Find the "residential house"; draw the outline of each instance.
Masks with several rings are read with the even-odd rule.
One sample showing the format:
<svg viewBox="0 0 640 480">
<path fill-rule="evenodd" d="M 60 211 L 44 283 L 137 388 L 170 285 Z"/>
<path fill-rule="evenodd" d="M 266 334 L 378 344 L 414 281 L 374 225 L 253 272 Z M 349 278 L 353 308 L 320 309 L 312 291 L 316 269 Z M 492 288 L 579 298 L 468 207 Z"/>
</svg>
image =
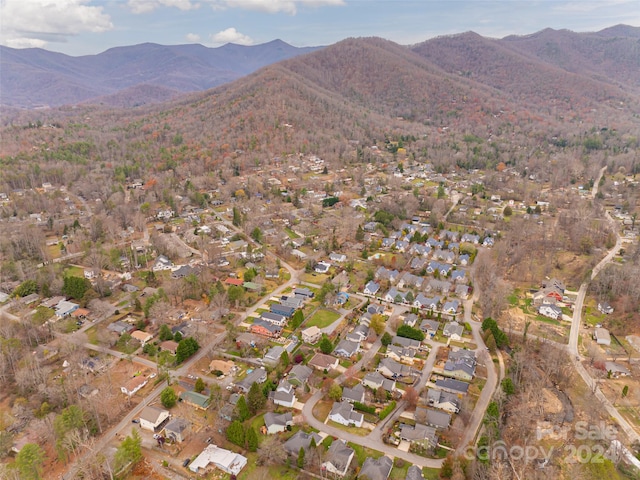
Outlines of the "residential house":
<svg viewBox="0 0 640 480">
<path fill-rule="evenodd" d="M 451 289 L 452 284 L 449 281 L 436 279 L 430 279 L 427 285 L 426 292 L 439 292 L 445 294 L 447 294 Z"/>
<path fill-rule="evenodd" d="M 270 307 L 270 311 L 273 313 L 281 315 L 287 318 L 289 318 L 295 313 L 295 309 L 291 307 L 285 306 L 281 304 L 272 304 Z"/>
<path fill-rule="evenodd" d="M 352 426 L 361 427 L 364 420 L 363 414 L 355 411 L 350 403 L 346 401 L 342 401 L 340 402 L 335 402 L 329 415 L 329 419 L 337 423 L 347 426 Z"/>
<path fill-rule="evenodd" d="M 608 302 L 600 302 L 597 307 L 600 312 L 607 315 L 613 313 L 614 310 Z"/>
<path fill-rule="evenodd" d="M 459 323 L 454 321 L 447 323 L 444 327 L 443 332 L 443 336 L 450 338 L 453 340 L 461 340 L 464 330 L 464 326 L 459 324 Z"/>
<path fill-rule="evenodd" d="M 466 271 L 464 270 L 455 270 L 451 272 L 451 274 L 450 278 L 452 282 L 457 283 L 461 283 L 466 282 Z"/>
<path fill-rule="evenodd" d="M 395 248 L 398 252 L 403 253 L 409 248 L 410 244 L 410 242 L 405 240 L 397 240 L 395 244 Z"/>
<path fill-rule="evenodd" d="M 418 276 L 412 274 L 408 272 L 404 272 L 400 277 L 398 283 L 398 288 L 404 288 L 405 286 L 410 287 L 421 288 L 424 280 L 423 277 Z"/>
<path fill-rule="evenodd" d="M 363 292 L 364 295 L 373 296 L 375 296 L 379 290 L 380 289 L 380 285 L 373 281 L 369 281 L 365 286 Z"/>
<path fill-rule="evenodd" d="M 438 330 L 440 325 L 438 321 L 426 319 L 421 322 L 420 329 L 429 337 L 434 337 Z"/>
<path fill-rule="evenodd" d="M 316 432 L 309 433 L 299 430 L 288 440 L 283 444 L 283 448 L 290 456 L 297 457 L 301 448 L 307 452 L 308 452 L 313 439 L 316 445 L 321 445 L 322 439 Z"/>
<path fill-rule="evenodd" d="M 402 347 L 394 345 L 389 345 L 387 348 L 386 357 L 402 363 L 412 365 L 415 359 L 416 350 L 411 348 Z"/>
<path fill-rule="evenodd" d="M 470 293 L 470 287 L 466 285 L 457 285 L 455 289 L 455 295 L 462 299 L 467 299 Z"/>
<path fill-rule="evenodd" d="M 384 298 L 385 301 L 391 303 L 406 303 L 407 301 L 406 299 L 409 292 L 402 292 L 398 290 L 393 286 L 387 293 Z"/>
<path fill-rule="evenodd" d="M 553 278 L 549 280 L 544 280 L 542 283 L 542 288 L 545 289 L 554 289 L 558 291 L 563 296 L 566 289 L 566 287 L 564 283 L 558 279 L 554 278 Z"/>
<path fill-rule="evenodd" d="M 291 369 L 288 374 L 287 379 L 288 382 L 297 387 L 299 387 L 307 383 L 309 379 L 313 372 L 311 368 L 305 365 L 299 364 L 295 364 Z"/>
<path fill-rule="evenodd" d="M 128 380 L 121 388 L 122 393 L 130 397 L 145 386 L 149 382 L 147 377 L 138 376 Z"/>
<path fill-rule="evenodd" d="M 284 316 L 276 313 L 268 312 L 261 312 L 260 319 L 264 321 L 280 327 L 284 327 L 287 323 L 287 318 Z"/>
<path fill-rule="evenodd" d="M 427 402 L 429 406 L 443 410 L 444 410 L 450 413 L 458 413 L 460 409 L 460 401 L 457 394 L 447 392 L 431 388 L 427 390 Z"/>
<path fill-rule="evenodd" d="M 307 288 L 296 288 L 294 291 L 294 295 L 303 297 L 308 298 L 313 298 L 315 294 L 310 290 Z"/>
<path fill-rule="evenodd" d="M 491 247 L 493 246 L 495 242 L 493 237 L 489 236 L 488 236 L 484 238 L 482 245 L 485 247 Z"/>
<path fill-rule="evenodd" d="M 293 418 L 291 413 L 289 412 L 282 414 L 276 414 L 272 412 L 268 412 L 264 414 L 264 420 L 267 434 L 273 434 L 283 432 L 287 430 L 287 428 L 293 426 Z"/>
<path fill-rule="evenodd" d="M 313 344 L 317 343 L 321 339 L 322 331 L 316 326 L 312 326 L 302 331 L 301 334 L 302 340 L 304 343 Z"/>
<path fill-rule="evenodd" d="M 191 406 L 194 408 L 201 410 L 207 410 L 210 404 L 210 400 L 209 396 L 198 393 L 194 391 L 185 391 L 180 394 L 179 400 L 186 404 Z"/>
<path fill-rule="evenodd" d="M 418 316 L 414 313 L 410 313 L 410 314 L 405 315 L 403 320 L 403 324 L 413 327 L 415 326 L 418 320 Z"/>
<path fill-rule="evenodd" d="M 190 430 L 190 424 L 187 420 L 180 418 L 176 418 L 168 422 L 164 428 L 164 436 L 174 442 L 180 443 L 185 441 L 187 437 Z"/>
<path fill-rule="evenodd" d="M 613 362 L 609 361 L 605 361 L 605 369 L 612 377 L 617 378 L 621 376 L 630 376 L 631 374 L 630 370 L 618 363 Z"/>
<path fill-rule="evenodd" d="M 348 358 L 352 357 L 358 352 L 359 348 L 359 343 L 353 342 L 346 339 L 342 339 L 338 344 L 334 350 L 334 354 L 341 357 Z"/>
<path fill-rule="evenodd" d="M 131 333 L 131 337 L 139 341 L 141 345 L 141 346 L 145 346 L 147 342 L 151 341 L 153 339 L 153 335 L 147 332 L 145 332 L 140 330 L 136 330 Z"/>
<path fill-rule="evenodd" d="M 267 352 L 262 359 L 264 364 L 273 367 L 277 366 L 280 362 L 281 355 L 283 354 L 285 350 L 282 346 L 277 345 L 270 348 Z"/>
<path fill-rule="evenodd" d="M 402 424 L 400 430 L 400 439 L 411 443 L 421 445 L 429 449 L 435 449 L 438 444 L 436 429 L 433 427 L 418 423 L 413 425 Z"/>
<path fill-rule="evenodd" d="M 538 307 L 538 313 L 543 316 L 557 320 L 562 318 L 563 313 L 560 307 L 552 304 L 543 304 Z"/>
<path fill-rule="evenodd" d="M 435 386 L 446 392 L 457 394 L 467 394 L 469 386 L 469 384 L 465 382 L 453 379 L 448 378 L 444 379 L 436 379 Z"/>
<path fill-rule="evenodd" d="M 410 348 L 418 351 L 421 347 L 421 342 L 417 340 L 399 336 L 395 335 L 397 336 L 392 337 L 392 344 L 402 346 L 400 347 Z"/>
<path fill-rule="evenodd" d="M 186 277 L 192 274 L 196 273 L 196 270 L 192 267 L 188 265 L 183 265 L 178 268 L 172 271 L 171 276 L 172 279 L 181 279 Z"/>
<path fill-rule="evenodd" d="M 314 265 L 314 271 L 317 273 L 324 274 L 328 272 L 331 266 L 330 264 L 322 261 L 320 261 Z"/>
<path fill-rule="evenodd" d="M 426 267 L 424 266 L 427 264 L 427 260 L 424 258 L 419 257 L 415 257 L 411 260 L 410 264 L 410 268 L 414 270 L 421 270 Z"/>
<path fill-rule="evenodd" d="M 386 237 L 381 240 L 381 248 L 385 249 L 389 249 L 393 247 L 395 245 L 395 241 L 397 241 L 393 238 Z"/>
<path fill-rule="evenodd" d="M 358 475 L 359 478 L 370 480 L 387 480 L 393 467 L 393 460 L 387 456 L 383 456 L 376 459 L 369 457 L 365 459 Z"/>
<path fill-rule="evenodd" d="M 173 264 L 166 256 L 162 255 L 158 256 L 151 270 L 155 272 L 159 271 L 170 270 L 173 268 Z"/>
<path fill-rule="evenodd" d="M 480 236 L 475 234 L 474 234 L 464 233 L 461 238 L 461 242 L 465 242 L 475 244 L 479 244 L 480 240 Z"/>
<path fill-rule="evenodd" d="M 140 413 L 139 421 L 141 428 L 154 432 L 160 431 L 171 415 L 168 410 L 151 406 L 146 406 Z"/>
<path fill-rule="evenodd" d="M 339 364 L 338 358 L 329 355 L 318 353 L 308 362 L 308 365 L 321 371 L 335 369 Z"/>
<path fill-rule="evenodd" d="M 350 403 L 358 402 L 360 403 L 364 403 L 365 395 L 365 390 L 362 384 L 357 383 L 353 388 L 345 387 L 343 389 L 342 397 L 342 401 L 346 401 Z"/>
<path fill-rule="evenodd" d="M 158 346 L 160 351 L 167 351 L 173 355 L 175 355 L 177 351 L 178 344 L 179 343 L 172 340 L 166 340 L 168 341 L 161 342 Z"/>
<path fill-rule="evenodd" d="M 248 393 L 253 383 L 257 383 L 261 384 L 265 382 L 267 378 L 267 371 L 263 368 L 258 368 L 248 373 L 244 379 L 237 383 L 237 385 L 244 393 Z"/>
<path fill-rule="evenodd" d="M 433 252 L 433 258 L 448 263 L 452 263 L 455 259 L 455 254 L 453 251 L 438 249 Z"/>
<path fill-rule="evenodd" d="M 296 401 L 293 385 L 289 383 L 286 379 L 280 380 L 280 382 L 276 390 L 269 393 L 269 397 L 275 404 L 289 408 L 292 408 Z"/>
<path fill-rule="evenodd" d="M 333 252 L 329 255 L 329 259 L 333 262 L 340 263 L 346 262 L 348 257 L 344 254 L 340 254 Z"/>
<path fill-rule="evenodd" d="M 304 305 L 305 297 L 298 296 L 294 295 L 288 296 L 282 296 L 279 303 L 286 307 L 290 307 L 296 309 L 302 308 Z"/>
<path fill-rule="evenodd" d="M 124 333 L 128 333 L 132 332 L 135 328 L 134 326 L 125 322 L 119 320 L 112 323 L 107 327 L 108 330 L 120 335 Z"/>
<path fill-rule="evenodd" d="M 408 366 L 401 364 L 390 358 L 383 358 L 380 362 L 376 370 L 385 377 L 395 379 L 399 379 L 404 377 L 413 375 L 416 372 Z"/>
<path fill-rule="evenodd" d="M 55 311 L 55 315 L 59 318 L 63 318 L 69 316 L 79 308 L 79 304 L 74 303 L 69 301 L 64 300 L 59 302 L 56 306 Z"/>
<path fill-rule="evenodd" d="M 406 474 L 405 480 L 425 480 L 421 468 L 415 465 L 411 465 L 408 469 L 407 472 L 407 476 Z"/>
<path fill-rule="evenodd" d="M 367 339 L 369 335 L 369 327 L 363 324 L 359 324 L 348 334 L 346 338 L 352 341 L 359 343 Z"/>
<path fill-rule="evenodd" d="M 282 329 L 283 328 L 274 324 L 258 319 L 250 326 L 250 332 L 254 333 L 268 337 L 275 338 L 280 337 Z"/>
<path fill-rule="evenodd" d="M 416 297 L 413 303 L 414 307 L 423 309 L 432 310 L 432 311 L 437 309 L 440 301 L 440 297 L 436 296 L 431 298 L 427 297 L 421 293 L 416 296 Z"/>
<path fill-rule="evenodd" d="M 438 411 L 430 409 L 426 409 L 426 414 L 425 423 L 429 426 L 433 427 L 437 429 L 446 429 L 449 427 L 451 420 L 451 415 L 445 412 Z"/>
<path fill-rule="evenodd" d="M 363 230 L 370 233 L 375 232 L 375 231 L 377 227 L 377 222 L 368 222 L 363 225 Z"/>
<path fill-rule="evenodd" d="M 470 256 L 467 254 L 463 254 L 459 256 L 458 260 L 458 264 L 462 266 L 468 266 L 470 263 Z"/>
<path fill-rule="evenodd" d="M 396 390 L 396 381 L 386 378 L 378 372 L 372 372 L 366 374 L 363 380 L 362 384 L 367 387 L 376 390 L 382 386 L 387 392 L 392 392 Z"/>
<path fill-rule="evenodd" d="M 200 469 L 205 470 L 209 464 L 213 464 L 217 468 L 231 475 L 237 476 L 247 463 L 247 458 L 234 452 L 220 448 L 214 444 L 206 445 L 204 450 L 193 461 L 189 466 L 190 471 L 198 474 Z"/>
<path fill-rule="evenodd" d="M 398 270 L 390 270 L 382 266 L 375 272 L 375 279 L 379 281 L 388 281 L 394 283 L 398 278 L 400 274 Z"/>
<path fill-rule="evenodd" d="M 322 464 L 322 471 L 341 477 L 345 476 L 347 472 L 355 453 L 356 452 L 343 441 L 340 439 L 333 441 L 326 455 L 326 459 Z"/>
<path fill-rule="evenodd" d="M 597 344 L 601 345 L 610 346 L 611 342 L 610 333 L 604 328 L 596 328 L 594 334 L 594 340 L 595 338 Z"/>
</svg>

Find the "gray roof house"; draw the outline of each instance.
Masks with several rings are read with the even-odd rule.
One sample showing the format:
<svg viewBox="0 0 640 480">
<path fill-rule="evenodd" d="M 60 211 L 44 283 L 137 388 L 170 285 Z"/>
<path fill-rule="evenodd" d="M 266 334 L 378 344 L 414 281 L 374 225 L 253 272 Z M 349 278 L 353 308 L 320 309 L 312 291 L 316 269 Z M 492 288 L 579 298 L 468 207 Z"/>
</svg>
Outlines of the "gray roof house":
<svg viewBox="0 0 640 480">
<path fill-rule="evenodd" d="M 373 296 L 377 294 L 380 288 L 379 284 L 373 281 L 369 281 L 365 286 L 363 292 L 365 295 L 369 295 Z"/>
<path fill-rule="evenodd" d="M 300 386 L 305 384 L 308 380 L 311 375 L 312 375 L 313 371 L 309 366 L 298 364 L 294 365 L 288 375 L 287 380 L 292 384 L 296 386 Z"/>
<path fill-rule="evenodd" d="M 284 432 L 288 426 L 293 426 L 293 418 L 291 413 L 286 413 L 278 415 L 271 412 L 267 412 L 264 416 L 264 420 L 266 429 L 268 434 L 273 434 L 279 432 Z"/>
<path fill-rule="evenodd" d="M 322 470 L 339 476 L 344 477 L 354 456 L 355 451 L 342 440 L 336 440 L 331 445 L 328 451 L 327 450 L 326 460 L 322 465 Z"/>
<path fill-rule="evenodd" d="M 375 390 L 382 386 L 386 391 L 391 392 L 396 391 L 396 383 L 394 380 L 388 379 L 378 372 L 370 372 L 372 373 L 367 373 L 363 379 L 363 385 Z"/>
<path fill-rule="evenodd" d="M 431 388 L 427 390 L 427 401 L 428 405 L 451 413 L 458 413 L 460 409 L 460 402 L 458 396 L 455 394 Z"/>
<path fill-rule="evenodd" d="M 353 388 L 345 387 L 343 389 L 342 397 L 342 401 L 347 401 L 350 403 L 358 402 L 360 403 L 364 403 L 365 395 L 365 390 L 362 384 L 358 383 Z"/>
<path fill-rule="evenodd" d="M 457 394 L 467 394 L 469 384 L 465 382 L 453 379 L 446 378 L 448 379 L 440 379 L 436 380 L 435 385 L 443 391 L 452 393 Z"/>
<path fill-rule="evenodd" d="M 445 325 L 443 331 L 443 336 L 448 337 L 454 337 L 452 336 L 462 337 L 464 330 L 464 326 L 459 324 L 460 323 L 453 321 L 455 322 L 450 322 Z"/>
<path fill-rule="evenodd" d="M 362 479 L 375 480 L 385 480 L 389 477 L 393 464 L 393 460 L 387 456 L 383 456 L 375 460 L 373 457 L 367 457 L 364 462 L 359 473 L 358 477 Z"/>
<path fill-rule="evenodd" d="M 316 445 L 320 445 L 322 439 L 316 432 L 308 433 L 301 431 L 296 432 L 292 437 L 283 444 L 284 449 L 289 455 L 296 456 L 299 454 L 300 448 L 303 448 L 306 452 L 310 447 L 311 443 L 314 438 Z"/>
<path fill-rule="evenodd" d="M 266 370 L 262 368 L 258 368 L 249 373 L 244 379 L 237 383 L 237 386 L 241 389 L 246 393 L 250 390 L 252 383 L 258 383 L 260 384 L 265 382 L 267 378 L 267 374 Z"/>
<path fill-rule="evenodd" d="M 417 351 L 421 346 L 421 342 L 417 340 L 399 336 L 395 335 L 392 339 L 392 344 L 401 346 L 407 348 L 411 348 Z"/>
<path fill-rule="evenodd" d="M 403 424 L 401 425 L 400 434 L 400 439 L 414 443 L 418 443 L 434 448 L 438 445 L 436 430 L 435 428 L 418 423 L 414 426 Z"/>
<path fill-rule="evenodd" d="M 359 343 L 353 342 L 349 340 L 344 339 L 339 342 L 335 349 L 333 353 L 338 356 L 349 358 L 356 354 L 359 348 Z"/>
<path fill-rule="evenodd" d="M 420 328 L 425 333 L 430 336 L 434 336 L 437 332 L 439 328 L 440 325 L 438 321 L 426 319 L 421 323 Z"/>
<path fill-rule="evenodd" d="M 337 423 L 347 426 L 352 426 L 361 427 L 364 419 L 363 414 L 355 411 L 350 403 L 346 401 L 335 402 L 329 415 L 329 419 Z"/>
<path fill-rule="evenodd" d="M 278 345 L 270 348 L 268 352 L 264 355 L 263 359 L 263 363 L 273 367 L 277 366 L 280 362 L 280 358 L 283 352 L 284 352 L 284 348 Z"/>
<path fill-rule="evenodd" d="M 425 480 L 421 468 L 415 465 L 411 465 L 408 469 L 407 472 L 407 476 L 406 474 L 405 480 Z"/>
</svg>

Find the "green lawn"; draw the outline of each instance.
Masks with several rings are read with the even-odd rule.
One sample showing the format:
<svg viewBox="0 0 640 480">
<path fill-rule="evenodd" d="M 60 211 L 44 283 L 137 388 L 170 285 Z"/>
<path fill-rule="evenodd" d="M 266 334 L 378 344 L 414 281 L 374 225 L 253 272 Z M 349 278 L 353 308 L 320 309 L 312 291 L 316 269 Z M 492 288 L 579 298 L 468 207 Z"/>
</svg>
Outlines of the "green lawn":
<svg viewBox="0 0 640 480">
<path fill-rule="evenodd" d="M 336 312 L 324 309 L 318 309 L 315 313 L 305 324 L 306 328 L 313 326 L 320 328 L 324 328 L 330 325 L 337 320 L 340 316 L 340 314 Z"/>
<path fill-rule="evenodd" d="M 84 278 L 84 269 L 79 267 L 71 266 L 64 270 L 64 275 L 67 276 L 73 276 L 80 277 Z"/>
<path fill-rule="evenodd" d="M 355 456 L 361 466 L 367 457 L 378 458 L 383 456 L 383 453 L 372 449 L 351 443 L 347 444 L 355 451 Z"/>
<path fill-rule="evenodd" d="M 292 239 L 300 238 L 300 236 L 294 232 L 294 231 L 289 228 L 286 228 L 284 229 L 289 238 Z"/>
<path fill-rule="evenodd" d="M 370 430 L 362 428 L 347 426 L 338 423 L 331 420 L 328 420 L 327 424 L 353 434 L 361 436 L 365 436 L 369 434 Z"/>
</svg>

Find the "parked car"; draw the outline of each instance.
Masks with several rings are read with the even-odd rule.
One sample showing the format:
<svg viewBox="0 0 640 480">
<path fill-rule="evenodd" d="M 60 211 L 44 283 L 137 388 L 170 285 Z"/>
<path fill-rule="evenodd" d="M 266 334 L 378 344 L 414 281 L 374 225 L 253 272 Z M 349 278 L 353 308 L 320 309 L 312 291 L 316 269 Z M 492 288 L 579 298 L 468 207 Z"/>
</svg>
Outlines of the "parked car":
<svg viewBox="0 0 640 480">
<path fill-rule="evenodd" d="M 183 462 L 182 466 L 185 467 L 187 467 L 189 464 L 191 460 L 189 459 L 191 458 L 186 458 Z"/>
</svg>

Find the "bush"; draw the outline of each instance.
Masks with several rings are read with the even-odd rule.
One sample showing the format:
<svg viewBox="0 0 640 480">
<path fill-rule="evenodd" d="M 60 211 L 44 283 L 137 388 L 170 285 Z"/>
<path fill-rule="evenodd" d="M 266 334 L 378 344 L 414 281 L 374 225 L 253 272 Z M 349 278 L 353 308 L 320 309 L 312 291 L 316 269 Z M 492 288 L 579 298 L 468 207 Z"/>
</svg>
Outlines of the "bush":
<svg viewBox="0 0 640 480">
<path fill-rule="evenodd" d="M 398 328 L 397 333 L 398 336 L 416 340 L 420 341 L 424 340 L 425 336 L 424 332 L 418 329 L 411 327 L 408 325 L 403 324 Z"/>
<path fill-rule="evenodd" d="M 384 420 L 395 408 L 396 406 L 396 402 L 392 400 L 379 414 L 379 416 L 380 420 Z"/>
<path fill-rule="evenodd" d="M 354 402 L 353 406 L 355 410 L 371 414 L 375 414 L 375 407 L 369 406 L 365 404 L 358 402 Z"/>
</svg>

